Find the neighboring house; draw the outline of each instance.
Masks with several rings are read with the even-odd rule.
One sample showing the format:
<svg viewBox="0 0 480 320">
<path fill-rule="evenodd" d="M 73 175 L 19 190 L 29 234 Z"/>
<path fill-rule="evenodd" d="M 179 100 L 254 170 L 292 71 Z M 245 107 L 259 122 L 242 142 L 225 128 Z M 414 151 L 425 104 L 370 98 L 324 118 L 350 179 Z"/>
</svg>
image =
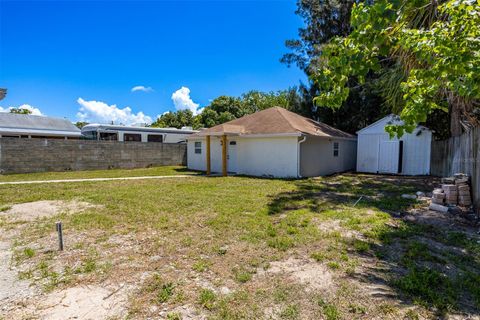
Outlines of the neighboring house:
<svg viewBox="0 0 480 320">
<path fill-rule="evenodd" d="M 390 115 L 357 132 L 358 136 L 357 167 L 358 172 L 397 174 L 412 175 L 426 175 L 430 174 L 430 161 L 432 133 L 428 128 L 419 125 L 411 134 L 406 133 L 399 139 L 395 138 L 391 139 L 385 128 L 388 124 L 402 124 L 397 115 Z"/>
<path fill-rule="evenodd" d="M 329 126 L 301 116 L 279 107 L 274 107 L 207 129 L 188 137 L 187 154 L 187 161 L 189 169 L 211 172 L 217 172 L 227 176 L 227 172 L 255 176 L 265 176 L 291 178 L 326 175 L 355 169 L 356 151 L 356 137 Z"/>
<path fill-rule="evenodd" d="M 19 114 L 0 112 L 0 137 L 27 138 L 69 139 L 79 139 L 81 136 L 81 131 L 73 124 L 69 120 L 65 119 L 42 116 Z"/>
<path fill-rule="evenodd" d="M 185 127 L 181 129 L 171 128 L 136 127 L 121 126 L 117 125 L 94 124 L 90 124 L 83 127 L 81 131 L 83 136 L 87 139 L 94 140 L 106 140 L 132 142 L 152 142 L 175 143 L 185 142 L 187 137 L 192 134 L 199 131 L 192 130 L 190 127 Z"/>
</svg>

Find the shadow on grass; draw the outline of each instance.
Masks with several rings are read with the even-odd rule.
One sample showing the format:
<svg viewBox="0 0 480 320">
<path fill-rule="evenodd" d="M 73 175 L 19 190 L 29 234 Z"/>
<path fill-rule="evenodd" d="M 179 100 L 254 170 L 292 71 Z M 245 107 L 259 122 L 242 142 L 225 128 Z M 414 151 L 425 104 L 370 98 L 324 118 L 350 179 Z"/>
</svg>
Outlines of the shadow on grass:
<svg viewBox="0 0 480 320">
<path fill-rule="evenodd" d="M 430 214 L 426 220 L 421 216 L 426 210 L 417 210 L 417 214 L 410 213 L 406 210 L 419 204 L 414 200 L 402 198 L 401 194 L 413 194 L 417 191 L 430 192 L 439 181 L 431 177 L 408 177 L 345 174 L 324 178 L 295 181 L 296 188 L 294 192 L 280 193 L 272 198 L 269 205 L 269 215 L 275 215 L 295 210 L 307 210 L 317 215 L 322 220 L 329 219 L 340 220 L 343 227 L 360 232 L 364 238 L 365 245 L 353 245 L 359 240 L 343 239 L 349 254 L 355 257 L 376 262 L 362 267 L 360 272 L 349 272 L 347 276 L 369 287 L 376 287 L 370 295 L 385 298 L 393 294 L 406 304 L 416 304 L 423 305 L 441 316 L 450 311 L 472 314 L 480 314 L 480 242 L 474 228 L 467 225 L 460 225 L 445 214 Z M 398 219 L 392 220 L 388 215 Z"/>
</svg>

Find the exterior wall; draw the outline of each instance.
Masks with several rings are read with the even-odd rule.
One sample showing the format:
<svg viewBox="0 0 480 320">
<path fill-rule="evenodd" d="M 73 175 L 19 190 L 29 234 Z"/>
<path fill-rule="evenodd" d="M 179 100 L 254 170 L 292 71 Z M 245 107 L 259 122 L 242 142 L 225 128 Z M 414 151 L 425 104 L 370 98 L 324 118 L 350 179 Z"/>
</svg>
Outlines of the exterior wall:
<svg viewBox="0 0 480 320">
<path fill-rule="evenodd" d="M 237 173 L 242 174 L 256 176 L 269 176 L 285 178 L 297 177 L 298 164 L 298 137 L 280 137 L 258 138 L 245 138 L 237 139 L 237 165 L 238 169 Z"/>
<path fill-rule="evenodd" d="M 422 130 L 420 135 L 417 135 L 418 129 L 411 134 L 404 134 L 400 140 L 403 141 L 403 157 L 402 174 L 409 175 L 426 175 L 430 174 L 430 160 L 432 133 L 428 130 Z M 357 171 L 362 172 L 377 173 L 379 170 L 379 150 L 381 141 L 400 141 L 396 138 L 391 140 L 389 136 L 385 131 L 381 133 L 359 133 L 358 140 L 357 163 Z"/>
<path fill-rule="evenodd" d="M 297 177 L 298 137 L 279 137 L 257 138 L 233 137 L 229 136 L 227 142 L 236 141 L 236 160 L 237 166 L 236 173 L 241 174 L 254 176 L 293 177 Z M 206 140 L 202 137 L 188 138 L 187 149 L 188 168 L 194 170 L 206 171 Z M 219 174 L 222 170 L 222 150 L 221 137 L 211 136 L 211 171 Z M 202 145 L 202 154 L 195 154 L 195 141 L 200 141 Z M 227 152 L 229 156 L 234 156 L 228 150 L 232 147 L 228 144 Z M 228 171 L 231 172 L 230 168 L 226 167 Z"/>
<path fill-rule="evenodd" d="M 20 173 L 54 171 L 87 170 L 118 168 L 138 168 L 151 166 L 186 165 L 186 144 L 175 144 L 105 141 L 32 139 L 0 138 L 0 173 Z"/>
<path fill-rule="evenodd" d="M 206 147 L 204 138 L 200 138 L 190 139 L 187 142 L 187 167 L 192 170 L 206 171 Z M 201 142 L 201 154 L 195 154 L 195 142 Z"/>
<path fill-rule="evenodd" d="M 326 175 L 355 169 L 357 141 L 338 139 L 333 139 L 319 137 L 307 136 L 306 140 L 300 144 L 300 151 L 301 170 L 300 172 L 302 177 L 310 177 Z M 339 145 L 339 153 L 337 157 L 334 156 L 333 152 L 334 148 L 333 145 L 336 141 Z"/>
</svg>

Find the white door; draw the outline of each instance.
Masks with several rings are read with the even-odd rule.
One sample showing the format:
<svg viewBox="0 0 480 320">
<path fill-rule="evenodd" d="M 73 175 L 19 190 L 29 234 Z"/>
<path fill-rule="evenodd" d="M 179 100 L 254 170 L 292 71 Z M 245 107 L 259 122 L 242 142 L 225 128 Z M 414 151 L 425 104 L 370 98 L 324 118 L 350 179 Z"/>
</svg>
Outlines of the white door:
<svg viewBox="0 0 480 320">
<path fill-rule="evenodd" d="M 378 159 L 379 159 L 378 169 L 379 173 L 390 173 L 394 174 L 398 173 L 399 149 L 399 141 L 380 141 L 379 150 L 379 155 Z"/>
<path fill-rule="evenodd" d="M 227 168 L 228 172 L 236 173 L 237 171 L 237 142 L 235 141 L 230 141 L 228 142 L 227 161 Z"/>
</svg>

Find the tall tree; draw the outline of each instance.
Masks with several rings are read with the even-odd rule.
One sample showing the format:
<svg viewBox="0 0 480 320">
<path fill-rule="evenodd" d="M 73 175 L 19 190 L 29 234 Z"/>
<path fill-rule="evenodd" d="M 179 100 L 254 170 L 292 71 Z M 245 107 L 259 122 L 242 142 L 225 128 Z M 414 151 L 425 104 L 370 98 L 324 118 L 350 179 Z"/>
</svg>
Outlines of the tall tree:
<svg viewBox="0 0 480 320">
<path fill-rule="evenodd" d="M 317 105 L 336 109 L 341 108 L 350 94 L 349 81 L 353 76 L 362 84 L 371 73 L 380 74 L 382 93 L 389 103 L 396 106 L 405 125 L 388 127 L 389 134 L 401 136 L 405 131 L 410 132 L 420 123 L 437 116 L 439 112 L 450 112 L 450 131 L 453 136 L 461 134 L 462 130 L 479 124 L 480 76 L 480 1 L 470 0 L 459 1 L 453 0 L 446 1 L 424 0 L 409 1 L 405 0 L 377 0 L 372 4 L 362 3 L 354 7 L 352 14 L 352 31 L 349 36 L 336 38 L 324 47 L 320 67 L 315 77 L 321 91 L 316 100 Z M 384 71 L 385 60 L 392 66 L 389 72 Z"/>
<path fill-rule="evenodd" d="M 286 40 L 286 46 L 292 51 L 283 56 L 281 61 L 289 65 L 295 64 L 305 72 L 308 77 L 312 77 L 321 64 L 324 46 L 335 37 L 346 37 L 351 31 L 350 20 L 352 7 L 359 0 L 298 0 L 296 13 L 304 20 L 305 27 L 299 29 L 299 39 Z M 307 84 L 300 84 L 300 96 L 299 108 L 296 112 L 326 123 L 348 132 L 354 133 L 361 128 L 389 113 L 389 108 L 385 106 L 384 101 L 376 89 L 376 77 L 371 76 L 365 84 L 359 85 L 354 79 L 350 79 L 348 85 L 352 93 L 347 101 L 344 101 L 341 109 L 337 110 L 316 107 L 313 102 L 314 97 L 321 93 L 317 83 L 311 81 Z"/>
<path fill-rule="evenodd" d="M 286 46 L 292 51 L 283 56 L 281 61 L 288 65 L 295 64 L 309 76 L 316 70 L 315 65 L 322 52 L 322 46 L 334 37 L 341 36 L 347 36 L 350 31 L 350 12 L 355 0 L 298 0 L 296 14 L 302 18 L 305 26 L 299 29 L 299 39 L 286 40 Z"/>
</svg>

